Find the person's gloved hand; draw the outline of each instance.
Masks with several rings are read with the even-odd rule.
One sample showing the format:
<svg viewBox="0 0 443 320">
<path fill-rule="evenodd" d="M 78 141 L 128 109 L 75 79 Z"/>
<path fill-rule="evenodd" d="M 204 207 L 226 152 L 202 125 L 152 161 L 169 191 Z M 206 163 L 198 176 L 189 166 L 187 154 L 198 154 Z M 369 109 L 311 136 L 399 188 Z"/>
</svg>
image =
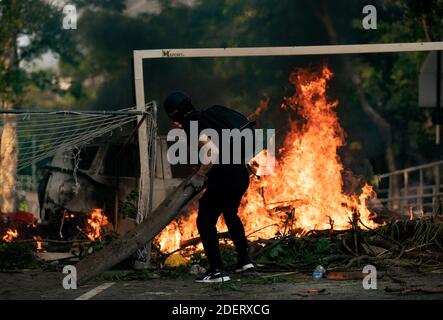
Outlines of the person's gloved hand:
<svg viewBox="0 0 443 320">
<path fill-rule="evenodd" d="M 187 186 L 190 185 L 198 192 L 199 191 L 203 188 L 207 178 L 205 175 L 203 175 L 196 173 L 198 174 L 193 175 L 191 179 L 188 181 Z"/>
</svg>

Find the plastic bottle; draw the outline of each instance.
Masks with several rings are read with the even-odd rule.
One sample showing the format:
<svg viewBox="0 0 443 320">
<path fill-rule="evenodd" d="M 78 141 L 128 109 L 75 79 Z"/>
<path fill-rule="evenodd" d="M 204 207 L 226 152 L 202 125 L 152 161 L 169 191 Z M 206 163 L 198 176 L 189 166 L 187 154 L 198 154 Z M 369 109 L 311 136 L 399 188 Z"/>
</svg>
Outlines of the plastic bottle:
<svg viewBox="0 0 443 320">
<path fill-rule="evenodd" d="M 323 276 L 326 271 L 323 266 L 319 265 L 320 266 L 317 266 L 313 272 L 313 280 L 316 281 L 320 280 Z"/>
</svg>

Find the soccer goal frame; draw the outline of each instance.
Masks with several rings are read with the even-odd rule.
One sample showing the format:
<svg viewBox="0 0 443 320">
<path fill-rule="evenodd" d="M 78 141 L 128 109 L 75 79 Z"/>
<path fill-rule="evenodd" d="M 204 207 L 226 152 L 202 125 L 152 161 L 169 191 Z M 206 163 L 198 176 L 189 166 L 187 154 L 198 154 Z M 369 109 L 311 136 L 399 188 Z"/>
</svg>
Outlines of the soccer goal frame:
<svg viewBox="0 0 443 320">
<path fill-rule="evenodd" d="M 138 50 L 133 50 L 133 60 L 134 82 L 136 102 L 137 108 L 142 109 L 146 102 L 145 93 L 143 66 L 144 59 L 157 59 L 164 58 L 168 59 L 185 58 L 249 57 L 268 56 L 287 56 L 310 55 L 326 55 L 349 54 L 387 53 L 406 52 L 433 51 L 443 50 L 443 41 L 441 42 L 396 43 L 378 44 L 331 45 L 312 46 L 263 47 L 223 48 L 201 48 L 179 49 L 160 49 Z"/>
<path fill-rule="evenodd" d="M 313 55 L 363 54 L 378 53 L 412 52 L 427 51 L 439 51 L 443 50 L 443 41 L 441 42 L 396 43 L 376 44 L 331 45 L 311 46 L 262 47 L 216 48 L 200 48 L 178 49 L 160 49 L 138 50 L 133 50 L 133 68 L 135 95 L 137 109 L 142 111 L 146 103 L 143 64 L 144 60 L 149 59 L 172 59 L 195 58 L 240 57 L 290 56 Z M 140 151 L 147 150 L 146 139 L 146 128 L 140 127 L 139 130 Z"/>
<path fill-rule="evenodd" d="M 374 44 L 333 45 L 309 46 L 264 47 L 214 48 L 167 49 L 133 50 L 133 69 L 135 94 L 137 109 L 142 110 L 146 103 L 144 79 L 143 65 L 144 59 L 164 59 L 203 58 L 232 57 L 287 56 L 312 55 L 362 54 L 379 53 L 413 52 L 426 51 L 439 51 L 443 50 L 443 41 L 439 42 L 398 43 Z"/>
<path fill-rule="evenodd" d="M 377 44 L 332 45 L 312 46 L 261 47 L 215 48 L 164 49 L 133 50 L 133 70 L 136 105 L 138 110 L 143 110 L 146 101 L 144 80 L 143 63 L 145 59 L 172 59 L 195 58 L 240 57 L 292 56 L 311 55 L 363 54 L 430 51 L 439 51 L 443 50 L 443 42 L 397 43 Z M 147 130 L 145 123 L 139 129 L 139 145 L 141 153 L 148 149 L 146 134 Z M 144 214 L 150 214 L 152 207 L 152 203 L 146 203 L 145 206 L 150 209 Z M 148 262 L 150 254 L 150 244 L 146 244 Z M 153 183 L 147 183 L 149 189 Z M 147 190 L 152 194 L 153 190 Z M 153 176 L 150 171 L 149 176 Z"/>
</svg>

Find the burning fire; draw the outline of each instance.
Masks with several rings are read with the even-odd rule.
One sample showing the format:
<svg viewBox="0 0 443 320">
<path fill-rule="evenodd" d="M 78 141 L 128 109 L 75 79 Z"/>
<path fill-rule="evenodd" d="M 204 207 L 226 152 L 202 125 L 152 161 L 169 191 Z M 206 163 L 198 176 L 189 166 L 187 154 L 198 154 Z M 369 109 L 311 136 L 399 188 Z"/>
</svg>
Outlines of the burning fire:
<svg viewBox="0 0 443 320">
<path fill-rule="evenodd" d="M 33 239 L 35 241 L 37 246 L 36 249 L 37 252 L 44 252 L 42 240 L 40 236 L 34 236 Z"/>
<path fill-rule="evenodd" d="M 103 210 L 98 208 L 92 210 L 87 220 L 88 225 L 86 233 L 89 239 L 92 240 L 99 239 L 102 235 L 102 233 L 103 227 L 109 224 L 108 218 L 104 215 Z"/>
<path fill-rule="evenodd" d="M 367 226 L 373 227 L 377 225 L 370 219 L 371 213 L 365 201 L 373 195 L 373 190 L 368 184 L 363 187 L 360 194 L 346 194 L 342 192 L 343 183 L 342 172 L 344 168 L 336 150 L 345 144 L 344 131 L 334 110 L 338 106 L 338 101 L 329 101 L 326 94 L 327 84 L 334 74 L 325 65 L 320 72 L 314 73 L 302 70 L 292 73 L 289 80 L 296 90 L 293 96 L 285 98 L 281 109 L 297 115 L 299 120 L 288 120 L 289 129 L 282 146 L 278 151 L 274 170 L 271 175 L 262 176 L 260 180 L 253 178 L 247 193 L 243 198 L 238 213 L 244 224 L 246 233 L 250 240 L 273 237 L 277 234 L 290 234 L 298 235 L 311 230 L 333 229 L 337 230 L 348 229 L 356 215 Z M 167 226 L 156 239 L 162 251 L 169 252 L 178 249 L 183 241 L 197 236 L 196 210 L 188 216 L 182 216 Z M 267 155 L 265 151 L 254 158 L 259 165 Z M 227 230 L 221 218 L 217 226 L 219 233 Z"/>
<path fill-rule="evenodd" d="M 7 228 L 6 233 L 2 238 L 3 241 L 9 243 L 11 242 L 19 236 L 18 231 L 15 229 L 8 229 Z"/>
</svg>

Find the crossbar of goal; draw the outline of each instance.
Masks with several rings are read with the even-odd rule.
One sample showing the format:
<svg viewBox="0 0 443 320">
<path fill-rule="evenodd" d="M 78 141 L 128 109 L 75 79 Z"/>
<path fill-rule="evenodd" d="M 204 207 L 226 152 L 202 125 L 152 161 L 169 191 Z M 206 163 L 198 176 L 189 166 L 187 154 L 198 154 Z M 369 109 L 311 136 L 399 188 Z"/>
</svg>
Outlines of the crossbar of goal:
<svg viewBox="0 0 443 320">
<path fill-rule="evenodd" d="M 260 47 L 226 48 L 201 48 L 179 49 L 163 49 L 141 50 L 134 50 L 134 59 L 171 58 L 221 57 L 263 56 L 280 56 L 303 55 L 323 55 L 346 54 L 359 54 L 378 53 L 401 52 L 426 51 L 435 51 L 443 49 L 443 42 L 420 42 L 416 43 L 397 43 L 375 44 L 330 45 L 312 46 L 296 46 L 274 47 Z"/>
<path fill-rule="evenodd" d="M 220 48 L 201 48 L 179 49 L 165 49 L 133 50 L 134 83 L 135 85 L 136 103 L 141 109 L 145 102 L 145 96 L 143 78 L 143 59 L 175 58 L 241 57 L 276 56 L 319 55 L 354 54 L 386 53 L 405 52 L 434 51 L 443 50 L 443 42 L 416 42 L 414 43 L 401 43 L 367 44 L 337 45 L 305 46 L 267 47 Z"/>
</svg>

